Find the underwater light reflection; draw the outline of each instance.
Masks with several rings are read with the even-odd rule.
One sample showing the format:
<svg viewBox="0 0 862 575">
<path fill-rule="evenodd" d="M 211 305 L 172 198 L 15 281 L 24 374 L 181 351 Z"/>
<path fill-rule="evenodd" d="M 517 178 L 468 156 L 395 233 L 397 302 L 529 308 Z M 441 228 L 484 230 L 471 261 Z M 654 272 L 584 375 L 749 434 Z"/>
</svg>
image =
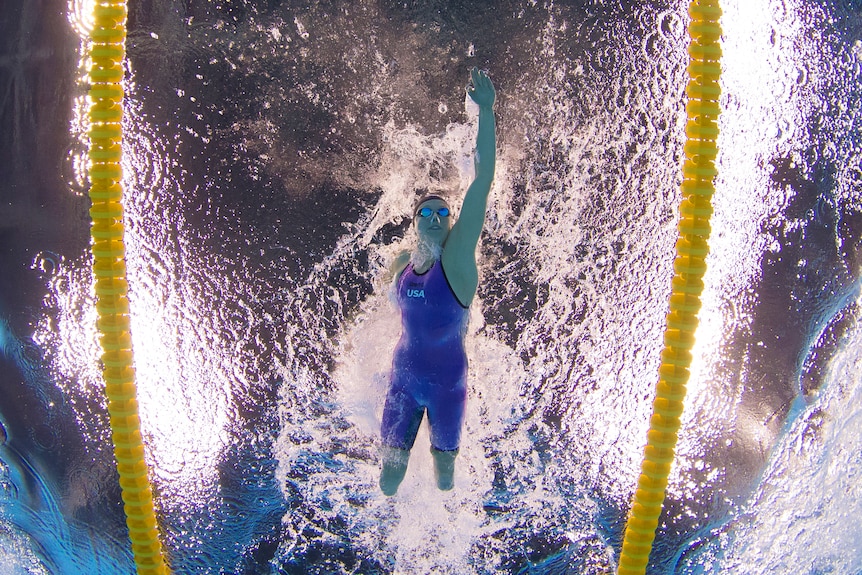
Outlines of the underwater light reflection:
<svg viewBox="0 0 862 575">
<path fill-rule="evenodd" d="M 719 151 L 719 173 L 713 205 L 712 231 L 704 291 L 688 393 L 688 405 L 683 416 L 685 425 L 703 429 L 703 417 L 724 419 L 733 417 L 737 395 L 714 396 L 716 384 L 724 377 L 717 374 L 728 335 L 745 328 L 753 320 L 752 309 L 757 302 L 749 287 L 761 272 L 763 253 L 776 248 L 762 232 L 763 221 L 781 212 L 786 202 L 785 196 L 775 193 L 770 181 L 769 158 L 786 151 L 789 142 L 802 140 L 803 105 L 794 89 L 796 72 L 804 55 L 797 46 L 805 41 L 803 27 L 794 15 L 800 8 L 773 10 L 770 4 L 740 2 L 723 2 L 722 81 L 723 94 Z M 695 443 L 682 447 L 683 452 L 694 448 L 701 439 L 688 437 Z"/>
<path fill-rule="evenodd" d="M 88 37 L 95 23 L 94 14 L 95 0 L 68 0 L 67 9 L 68 19 L 75 33 L 84 38 Z"/>
<path fill-rule="evenodd" d="M 186 498 L 191 494 L 207 492 L 217 484 L 217 467 L 221 451 L 227 443 L 226 431 L 229 421 L 231 379 L 234 371 L 233 355 L 220 350 L 213 329 L 210 288 L 217 284 L 202 280 L 208 271 L 193 261 L 195 248 L 177 231 L 184 226 L 181 215 L 158 205 L 158 200 L 182 184 L 173 179 L 166 168 L 171 156 L 169 148 L 138 110 L 126 116 L 132 136 L 125 142 L 124 153 L 128 189 L 137 190 L 134 201 L 127 202 L 126 254 L 130 280 L 131 330 L 133 334 L 142 431 L 156 465 L 156 470 L 170 489 Z"/>
</svg>

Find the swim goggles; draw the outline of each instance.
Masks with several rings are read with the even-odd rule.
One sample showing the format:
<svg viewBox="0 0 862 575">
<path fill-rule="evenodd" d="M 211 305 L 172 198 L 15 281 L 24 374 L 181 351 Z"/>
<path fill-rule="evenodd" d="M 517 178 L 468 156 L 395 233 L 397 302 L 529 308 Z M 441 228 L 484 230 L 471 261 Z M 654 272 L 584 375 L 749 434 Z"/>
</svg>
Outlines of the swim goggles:
<svg viewBox="0 0 862 575">
<path fill-rule="evenodd" d="M 430 217 L 435 211 L 431 208 L 426 206 L 422 208 L 417 211 L 416 215 L 421 217 L 426 218 Z M 449 208 L 445 207 L 441 207 L 436 210 L 437 214 L 442 218 L 448 217 L 450 214 Z"/>
</svg>

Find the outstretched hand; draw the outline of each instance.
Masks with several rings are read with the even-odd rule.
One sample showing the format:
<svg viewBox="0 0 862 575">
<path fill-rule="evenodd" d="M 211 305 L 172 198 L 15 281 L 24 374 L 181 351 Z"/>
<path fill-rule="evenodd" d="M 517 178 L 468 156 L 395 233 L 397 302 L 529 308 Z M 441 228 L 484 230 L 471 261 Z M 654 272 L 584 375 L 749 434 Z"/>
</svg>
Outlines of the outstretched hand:
<svg viewBox="0 0 862 575">
<path fill-rule="evenodd" d="M 489 77 L 485 72 L 481 71 L 474 67 L 471 71 L 472 87 L 468 87 L 467 92 L 473 101 L 482 108 L 491 108 L 494 103 L 496 95 L 494 87 Z"/>
</svg>

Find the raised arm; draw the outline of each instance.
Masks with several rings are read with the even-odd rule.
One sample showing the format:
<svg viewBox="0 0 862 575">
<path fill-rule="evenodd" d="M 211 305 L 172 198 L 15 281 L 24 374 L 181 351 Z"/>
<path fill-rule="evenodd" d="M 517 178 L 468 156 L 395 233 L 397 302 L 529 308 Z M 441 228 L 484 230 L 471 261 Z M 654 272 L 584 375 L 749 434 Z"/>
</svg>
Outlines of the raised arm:
<svg viewBox="0 0 862 575">
<path fill-rule="evenodd" d="M 467 93 L 479 107 L 479 117 L 475 159 L 475 178 L 465 194 L 460 213 L 447 238 L 442 255 L 442 263 L 448 280 L 456 296 L 465 306 L 470 304 L 475 294 L 478 283 L 478 273 L 475 254 L 476 249 L 484 223 L 488 197 L 494 177 L 496 156 L 496 148 L 495 119 L 493 110 L 496 94 L 492 83 L 487 74 L 473 67 L 471 74 L 473 87 Z"/>
</svg>

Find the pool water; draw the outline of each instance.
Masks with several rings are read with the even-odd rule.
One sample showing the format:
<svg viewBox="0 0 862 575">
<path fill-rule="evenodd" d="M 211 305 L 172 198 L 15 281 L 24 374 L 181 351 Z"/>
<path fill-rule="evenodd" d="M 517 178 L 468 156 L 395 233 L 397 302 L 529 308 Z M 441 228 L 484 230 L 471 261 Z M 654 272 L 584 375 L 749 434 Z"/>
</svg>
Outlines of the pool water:
<svg viewBox="0 0 862 575">
<path fill-rule="evenodd" d="M 600 574 L 615 569 L 651 410 L 672 271 L 685 119 L 686 2 L 354 2 L 232 1 L 200 3 L 144 0 L 129 5 L 125 155 L 128 269 L 142 426 L 166 551 L 174 573 L 312 574 Z M 860 306 L 862 238 L 862 6 L 858 1 L 723 1 L 723 110 L 707 286 L 678 450 L 649 574 L 862 573 L 862 540 L 856 527 L 862 507 L 862 332 Z M 11 0 L 0 19 L 0 131 L 2 138 L 0 236 L 0 575 L 132 573 L 100 372 L 90 265 L 86 159 L 86 0 L 48 3 Z M 497 88 L 498 160 L 479 257 L 481 282 L 468 329 L 469 403 L 453 491 L 441 494 L 434 485 L 427 430 L 423 426 L 398 496 L 386 498 L 379 492 L 379 425 L 399 323 L 382 274 L 392 257 L 415 241 L 408 217 L 417 189 L 439 187 L 461 195 L 471 180 L 477 111 L 463 92 L 472 65 L 488 70 Z"/>
</svg>

